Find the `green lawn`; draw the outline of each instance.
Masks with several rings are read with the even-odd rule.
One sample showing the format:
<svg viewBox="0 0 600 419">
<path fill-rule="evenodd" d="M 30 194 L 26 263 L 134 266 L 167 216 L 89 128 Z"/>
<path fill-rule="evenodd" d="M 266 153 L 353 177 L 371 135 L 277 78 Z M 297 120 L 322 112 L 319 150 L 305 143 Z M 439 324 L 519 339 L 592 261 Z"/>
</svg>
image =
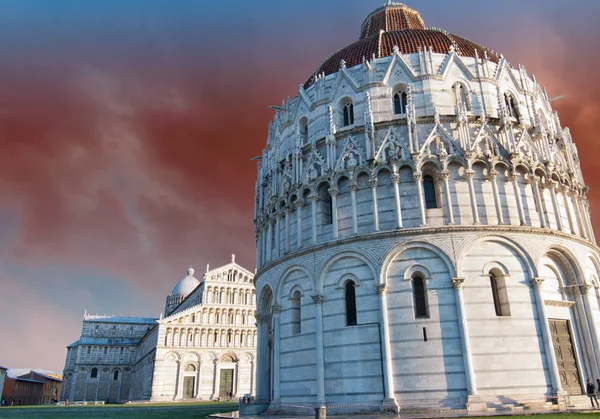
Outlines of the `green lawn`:
<svg viewBox="0 0 600 419">
<path fill-rule="evenodd" d="M 45 406 L 11 407 L 0 408 L 0 419 L 20 419 L 33 418 L 56 419 L 69 418 L 73 419 L 84 418 L 100 418 L 119 419 L 124 418 L 167 419 L 171 418 L 184 419 L 203 419 L 214 413 L 237 410 L 237 403 L 223 402 L 219 403 L 208 402 L 204 403 L 152 404 L 91 406 L 73 406 L 67 407 Z"/>
</svg>

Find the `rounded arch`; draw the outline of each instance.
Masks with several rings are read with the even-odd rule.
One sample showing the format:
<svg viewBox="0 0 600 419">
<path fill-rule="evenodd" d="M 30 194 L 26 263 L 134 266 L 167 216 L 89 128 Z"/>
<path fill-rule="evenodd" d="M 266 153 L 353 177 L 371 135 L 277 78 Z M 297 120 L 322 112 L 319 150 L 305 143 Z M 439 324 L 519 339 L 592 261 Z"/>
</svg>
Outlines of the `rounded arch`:
<svg viewBox="0 0 600 419">
<path fill-rule="evenodd" d="M 494 270 L 496 270 L 506 277 L 506 276 L 510 276 L 509 272 L 505 265 L 498 261 L 488 261 L 483 267 L 482 272 L 482 276 L 489 276 L 490 272 Z"/>
<path fill-rule="evenodd" d="M 386 280 L 391 265 L 395 258 L 402 253 L 408 250 L 418 248 L 423 248 L 429 250 L 438 256 L 443 261 L 452 277 L 456 277 L 456 271 L 455 267 L 447 253 L 438 247 L 430 243 L 422 241 L 411 241 L 407 242 L 401 243 L 393 247 L 386 255 L 381 266 L 381 270 L 379 276 L 380 285 L 386 285 Z"/>
<path fill-rule="evenodd" d="M 297 271 L 301 272 L 307 276 L 309 280 L 309 283 L 314 281 L 307 268 L 299 264 L 295 264 L 285 269 L 281 275 L 277 285 L 276 292 L 274 296 L 273 304 L 280 304 L 280 301 L 285 297 L 281 294 L 283 291 L 284 285 L 291 274 Z M 310 291 L 308 288 L 306 291 Z M 265 314 L 264 312 L 260 314 Z"/>
<path fill-rule="evenodd" d="M 457 274 L 462 277 L 464 261 L 467 255 L 474 246 L 480 243 L 489 242 L 501 244 L 516 252 L 528 269 L 529 278 L 537 277 L 538 271 L 529 253 L 519 244 L 512 240 L 499 236 L 490 234 L 490 235 L 479 236 L 466 240 L 460 247 L 457 258 Z"/>
<path fill-rule="evenodd" d="M 173 362 L 179 362 L 181 361 L 181 357 L 179 353 L 175 351 L 169 351 L 163 356 L 163 360 L 169 360 Z"/>
<path fill-rule="evenodd" d="M 261 289 L 259 298 L 257 304 L 257 313 L 260 315 L 270 315 L 271 308 L 274 303 L 274 294 L 270 284 L 265 284 Z"/>
<path fill-rule="evenodd" d="M 222 354 L 219 359 L 219 362 L 238 362 L 238 358 L 235 353 L 231 352 L 227 352 L 227 353 Z"/>
<path fill-rule="evenodd" d="M 377 273 L 376 264 L 371 260 L 363 254 L 359 253 L 355 251 L 347 250 L 343 250 L 329 257 L 319 270 L 319 273 L 317 277 L 317 282 L 315 288 L 318 294 L 322 294 L 323 288 L 324 280 L 329 270 L 335 263 L 341 259 L 346 258 L 355 258 L 360 260 L 368 266 L 372 273 L 374 279 L 377 278 Z"/>
<path fill-rule="evenodd" d="M 360 281 L 357 276 L 351 273 L 344 273 L 340 278 L 337 283 L 336 288 L 339 289 L 345 289 L 346 285 L 348 281 L 352 281 L 353 282 L 355 287 L 360 287 Z"/>
<path fill-rule="evenodd" d="M 407 268 L 404 274 L 404 280 L 408 281 L 412 280 L 415 276 L 419 276 L 426 280 L 430 280 L 434 277 L 426 266 L 416 263 Z"/>
<path fill-rule="evenodd" d="M 583 285 L 585 282 L 585 277 L 584 272 L 575 255 L 567 248 L 561 245 L 551 244 L 540 254 L 540 259 L 538 263 L 545 257 L 548 257 L 556 262 L 564 271 L 569 276 L 565 278 L 570 285 Z"/>
<path fill-rule="evenodd" d="M 424 175 L 428 174 L 433 176 L 434 172 L 436 177 L 440 174 L 438 173 L 443 170 L 443 166 L 441 162 L 440 162 L 438 158 L 431 157 L 427 157 L 418 163 L 417 167 L 417 171 L 423 172 Z M 434 171 L 436 168 L 437 172 Z M 433 169 L 430 167 L 433 166 Z"/>
<path fill-rule="evenodd" d="M 304 297 L 305 294 L 303 288 L 299 285 L 294 285 L 291 289 L 288 295 L 288 299 L 291 299 L 296 298 L 296 292 L 297 294 L 298 292 L 300 297 Z"/>
</svg>

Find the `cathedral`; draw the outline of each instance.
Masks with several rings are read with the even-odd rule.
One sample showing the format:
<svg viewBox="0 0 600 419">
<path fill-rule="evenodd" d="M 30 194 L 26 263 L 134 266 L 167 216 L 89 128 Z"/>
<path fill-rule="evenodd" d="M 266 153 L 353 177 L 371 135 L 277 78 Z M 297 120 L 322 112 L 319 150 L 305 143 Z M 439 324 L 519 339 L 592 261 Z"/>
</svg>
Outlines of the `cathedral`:
<svg viewBox="0 0 600 419">
<path fill-rule="evenodd" d="M 568 128 L 563 128 L 545 89 L 521 66 L 512 66 L 503 55 L 445 30 L 427 27 L 417 10 L 390 1 L 367 16 L 360 28 L 360 39 L 327 57 L 292 98 L 277 109 L 258 168 L 255 209 L 257 321 L 258 325 L 256 401 L 272 412 L 309 414 L 316 408 L 335 414 L 375 411 L 452 410 L 485 411 L 493 406 L 516 410 L 535 405 L 543 409 L 557 409 L 584 391 L 586 380 L 600 378 L 600 252 L 595 241 L 577 149 Z"/>
<path fill-rule="evenodd" d="M 80 339 L 68 346 L 60 400 L 74 402 L 124 402 L 132 400 L 170 401 L 175 400 L 214 400 L 229 396 L 254 394 L 257 333 L 255 322 L 256 301 L 253 274 L 236 263 L 233 255 L 230 263 L 216 269 L 207 269 L 202 280 L 196 279 L 194 268 L 189 268 L 186 275 L 175 287 L 166 300 L 164 315 L 158 319 L 84 314 Z"/>
</svg>

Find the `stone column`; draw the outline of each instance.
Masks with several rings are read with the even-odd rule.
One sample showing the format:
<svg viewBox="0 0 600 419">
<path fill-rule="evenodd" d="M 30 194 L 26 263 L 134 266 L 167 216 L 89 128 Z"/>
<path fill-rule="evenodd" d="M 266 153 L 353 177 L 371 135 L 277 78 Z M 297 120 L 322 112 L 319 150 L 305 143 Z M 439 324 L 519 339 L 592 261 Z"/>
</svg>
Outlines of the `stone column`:
<svg viewBox="0 0 600 419">
<path fill-rule="evenodd" d="M 256 376 L 258 380 L 256 391 L 256 400 L 263 403 L 269 401 L 268 376 L 268 341 L 269 332 L 267 329 L 267 318 L 263 315 L 257 315 L 255 316 L 257 329 L 257 359 L 256 366 L 257 372 Z"/>
<path fill-rule="evenodd" d="M 369 184 L 372 190 L 373 209 L 374 231 L 377 232 L 380 230 L 379 225 L 378 204 L 377 199 L 377 192 L 378 182 L 376 178 L 374 178 L 369 181 Z"/>
<path fill-rule="evenodd" d="M 272 257 L 273 229 L 273 221 L 269 219 L 268 222 L 267 238 L 266 249 L 266 262 L 270 262 L 273 258 Z"/>
<path fill-rule="evenodd" d="M 358 190 L 358 186 L 355 184 L 350 184 L 348 187 L 349 191 L 350 189 L 351 197 L 352 216 L 353 226 L 353 234 L 356 235 L 358 234 L 357 207 L 356 200 L 356 191 Z"/>
<path fill-rule="evenodd" d="M 386 292 L 386 284 L 381 284 L 376 286 L 377 292 L 379 296 L 380 310 L 380 333 L 382 354 L 384 381 L 385 384 L 383 406 L 391 405 L 391 408 L 397 412 L 398 408 L 395 396 L 393 371 L 392 350 L 391 352 L 390 338 Z"/>
<path fill-rule="evenodd" d="M 311 214 L 312 226 L 312 239 L 313 245 L 314 245 L 318 244 L 317 225 L 317 204 L 319 200 L 318 196 L 314 195 L 310 195 L 309 198 L 311 202 L 311 206 L 312 210 Z"/>
<path fill-rule="evenodd" d="M 301 201 L 300 197 L 299 200 L 296 204 L 297 224 L 297 249 L 301 249 L 303 245 L 302 243 L 303 239 L 302 228 L 302 214 L 303 208 L 305 204 Z"/>
<path fill-rule="evenodd" d="M 583 215 L 580 210 L 579 204 L 578 193 L 573 191 L 571 195 L 572 202 L 575 213 L 575 217 L 577 221 L 577 225 L 578 235 L 585 238 L 586 236 L 586 230 L 584 226 L 583 219 Z"/>
<path fill-rule="evenodd" d="M 472 354 L 466 314 L 464 304 L 463 290 L 464 278 L 452 278 L 452 284 L 455 290 L 456 305 L 459 329 L 462 345 L 465 370 L 465 374 L 467 385 L 468 396 L 473 396 L 477 395 L 477 390 L 476 381 L 472 358 Z"/>
<path fill-rule="evenodd" d="M 260 269 L 261 265 L 261 237 L 260 230 L 257 235 L 256 244 L 256 265 L 257 269 Z"/>
<path fill-rule="evenodd" d="M 413 174 L 413 178 L 416 184 L 418 197 L 419 209 L 421 220 L 421 226 L 423 227 L 427 225 L 426 214 L 426 207 L 424 198 L 423 187 L 422 182 L 423 184 L 423 177 L 421 172 L 416 172 Z"/>
<path fill-rule="evenodd" d="M 539 181 L 535 175 L 531 180 L 535 199 L 538 212 L 540 220 L 540 225 L 543 229 L 548 227 L 546 222 L 545 215 L 542 204 L 539 187 Z"/>
<path fill-rule="evenodd" d="M 220 379 L 219 374 L 218 359 L 214 359 L 213 362 L 214 366 L 213 387 L 213 394 L 211 395 L 211 399 L 216 399 L 219 395 L 218 382 L 219 384 Z"/>
<path fill-rule="evenodd" d="M 450 171 L 445 170 L 440 173 L 441 180 L 443 180 L 446 199 L 447 212 L 448 216 L 447 225 L 455 225 L 453 210 L 451 192 L 449 182 L 450 175 Z"/>
<path fill-rule="evenodd" d="M 474 223 L 475 226 L 481 224 L 478 212 L 476 197 L 474 187 L 473 178 L 475 173 L 472 169 L 468 169 L 465 173 L 468 183 L 469 192 L 472 211 Z"/>
<path fill-rule="evenodd" d="M 338 240 L 339 236 L 339 224 L 338 217 L 337 202 L 337 198 L 339 194 L 339 189 L 331 188 L 327 191 L 329 191 L 331 197 L 332 203 L 332 210 L 333 238 Z"/>
<path fill-rule="evenodd" d="M 324 358 L 323 326 L 323 295 L 318 295 L 312 296 L 315 305 L 316 319 L 315 317 L 316 339 L 316 367 L 317 389 L 317 397 L 316 402 L 320 404 L 325 404 L 325 397 Z"/>
<path fill-rule="evenodd" d="M 526 223 L 524 211 L 521 194 L 519 188 L 518 183 L 519 177 L 520 179 L 520 174 L 512 172 L 510 176 L 510 179 L 513 185 L 514 192 L 517 205 L 520 222 L 521 227 L 526 225 Z"/>
<path fill-rule="evenodd" d="M 275 234 L 275 253 L 273 259 L 277 259 L 278 258 L 282 255 L 281 252 L 281 220 L 283 216 L 279 211 L 275 215 L 275 226 L 274 224 L 275 230 L 274 228 Z"/>
<path fill-rule="evenodd" d="M 280 340 L 281 336 L 280 331 L 280 317 L 282 309 L 280 305 L 275 305 L 272 307 L 273 313 L 273 396 L 274 394 L 273 401 L 277 404 L 280 400 Z"/>
<path fill-rule="evenodd" d="M 592 343 L 592 349 L 594 358 L 593 367 L 595 376 L 600 378 L 600 341 L 594 314 L 593 308 L 595 304 L 593 300 L 590 292 L 592 285 L 587 283 L 579 287 L 583 298 L 584 308 L 586 314 L 586 318 L 589 325 L 590 335 Z"/>
<path fill-rule="evenodd" d="M 560 231 L 564 231 L 560 209 L 557 198 L 556 191 L 556 182 L 550 179 L 547 184 L 547 188 L 549 189 L 554 212 L 557 226 Z"/>
<path fill-rule="evenodd" d="M 400 197 L 399 182 L 400 184 L 400 177 L 398 173 L 394 173 L 391 177 L 391 181 L 394 187 L 395 201 L 397 221 L 397 228 L 399 229 L 403 228 L 402 215 Z"/>
<path fill-rule="evenodd" d="M 499 226 L 505 223 L 504 222 L 502 210 L 502 206 L 499 193 L 497 182 L 498 172 L 495 170 L 491 170 L 489 176 L 491 181 L 494 198 L 495 205 L 498 222 Z"/>
<path fill-rule="evenodd" d="M 564 184 L 560 190 L 563 198 L 563 203 L 566 211 L 569 225 L 569 227 L 571 234 L 576 234 L 576 232 L 574 224 L 573 216 L 570 205 L 569 204 L 569 200 L 568 196 L 569 190 L 568 186 L 565 185 Z"/>
<path fill-rule="evenodd" d="M 291 207 L 287 206 L 285 210 L 285 252 L 286 254 L 290 252 L 290 218 L 293 211 Z"/>
<path fill-rule="evenodd" d="M 552 341 L 552 337 L 547 315 L 545 303 L 542 290 L 544 279 L 540 278 L 533 278 L 531 282 L 534 289 L 539 318 L 545 350 L 547 358 L 546 360 L 548 365 L 554 393 L 557 394 L 563 393 L 557 362 Z"/>
</svg>

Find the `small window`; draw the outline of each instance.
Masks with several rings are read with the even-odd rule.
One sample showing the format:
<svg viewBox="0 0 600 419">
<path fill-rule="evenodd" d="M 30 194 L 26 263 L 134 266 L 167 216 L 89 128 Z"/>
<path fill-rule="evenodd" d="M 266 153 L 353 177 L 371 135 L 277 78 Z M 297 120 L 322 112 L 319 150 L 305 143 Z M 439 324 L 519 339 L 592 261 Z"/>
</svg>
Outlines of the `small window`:
<svg viewBox="0 0 600 419">
<path fill-rule="evenodd" d="M 354 103 L 350 102 L 346 104 L 345 103 L 343 110 L 344 126 L 354 125 L 354 117 L 353 104 Z"/>
<path fill-rule="evenodd" d="M 98 369 L 96 368 L 92 368 L 90 375 L 90 378 L 97 378 L 98 374 Z"/>
<path fill-rule="evenodd" d="M 506 93 L 505 96 L 505 103 L 509 117 L 516 119 L 518 123 L 519 121 L 519 116 L 518 107 L 515 99 L 510 93 Z"/>
<path fill-rule="evenodd" d="M 318 195 L 321 205 L 321 220 L 322 224 L 327 225 L 331 225 L 333 222 L 333 215 L 332 200 L 331 196 L 329 192 L 329 184 L 325 183 L 320 185 L 318 191 Z"/>
<path fill-rule="evenodd" d="M 435 188 L 435 184 L 432 176 L 427 175 L 423 177 L 423 190 L 425 198 L 425 203 L 426 209 L 438 208 L 438 206 Z"/>
<path fill-rule="evenodd" d="M 305 118 L 303 118 L 299 121 L 298 130 L 302 144 L 307 144 L 308 142 L 309 135 L 308 128 L 308 120 Z"/>
<path fill-rule="evenodd" d="M 413 286 L 415 309 L 415 318 L 429 318 L 427 303 L 427 299 L 425 281 L 422 277 L 418 276 L 413 279 Z"/>
<path fill-rule="evenodd" d="M 454 86 L 455 92 L 455 103 L 458 105 L 464 105 L 464 107 L 467 111 L 471 111 L 472 110 L 469 102 L 466 88 L 462 85 L 462 84 L 458 83 Z"/>
<path fill-rule="evenodd" d="M 490 282 L 492 294 L 496 316 L 510 316 L 510 307 L 506 285 L 504 275 L 492 271 L 490 274 Z"/>
<path fill-rule="evenodd" d="M 118 380 L 119 376 L 119 371 L 117 370 L 115 370 L 113 374 L 113 380 L 116 380 L 114 381 Z"/>
<path fill-rule="evenodd" d="M 406 114 L 407 112 L 407 94 L 404 92 L 398 92 L 393 95 L 394 114 L 397 115 Z"/>
<path fill-rule="evenodd" d="M 347 326 L 352 326 L 357 325 L 356 297 L 355 292 L 355 283 L 351 280 L 346 283 L 345 288 L 345 293 L 346 315 L 346 320 Z"/>
<path fill-rule="evenodd" d="M 89 355 L 91 352 L 91 346 L 88 346 L 87 349 L 87 354 Z"/>
<path fill-rule="evenodd" d="M 291 299 L 291 330 L 292 334 L 297 334 L 301 333 L 301 296 L 300 291 L 296 290 L 293 295 Z"/>
</svg>

